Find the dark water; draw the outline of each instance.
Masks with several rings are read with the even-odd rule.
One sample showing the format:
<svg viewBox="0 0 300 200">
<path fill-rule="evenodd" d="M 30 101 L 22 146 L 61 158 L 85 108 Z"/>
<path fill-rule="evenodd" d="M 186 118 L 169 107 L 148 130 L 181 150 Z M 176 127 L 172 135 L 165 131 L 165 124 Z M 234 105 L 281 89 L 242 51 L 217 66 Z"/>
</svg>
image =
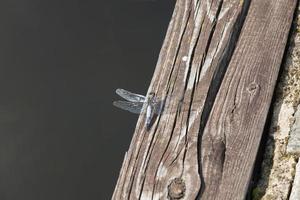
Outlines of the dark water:
<svg viewBox="0 0 300 200">
<path fill-rule="evenodd" d="M 145 93 L 150 82 L 160 49 L 175 2 L 170 0 L 149 1 L 145 0 L 91 1 L 61 0 L 2 0 L 0 4 L 0 126 L 0 200 L 100 200 L 110 199 L 113 191 L 125 152 L 128 148 L 138 116 L 114 108 L 110 103 L 117 98 L 113 91 L 119 86 L 140 93 Z"/>
</svg>

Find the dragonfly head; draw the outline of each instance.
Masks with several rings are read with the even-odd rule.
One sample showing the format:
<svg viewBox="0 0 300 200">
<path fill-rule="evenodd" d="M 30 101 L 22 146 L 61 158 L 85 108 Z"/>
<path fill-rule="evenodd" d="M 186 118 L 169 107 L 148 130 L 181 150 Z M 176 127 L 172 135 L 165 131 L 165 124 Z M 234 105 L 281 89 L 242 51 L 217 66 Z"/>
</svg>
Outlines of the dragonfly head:
<svg viewBox="0 0 300 200">
<path fill-rule="evenodd" d="M 153 98 L 155 95 L 155 93 L 154 92 L 150 92 L 149 94 L 149 98 Z"/>
<path fill-rule="evenodd" d="M 154 92 L 150 92 L 148 95 L 147 100 L 148 103 L 154 104 L 156 102 L 155 93 Z"/>
</svg>

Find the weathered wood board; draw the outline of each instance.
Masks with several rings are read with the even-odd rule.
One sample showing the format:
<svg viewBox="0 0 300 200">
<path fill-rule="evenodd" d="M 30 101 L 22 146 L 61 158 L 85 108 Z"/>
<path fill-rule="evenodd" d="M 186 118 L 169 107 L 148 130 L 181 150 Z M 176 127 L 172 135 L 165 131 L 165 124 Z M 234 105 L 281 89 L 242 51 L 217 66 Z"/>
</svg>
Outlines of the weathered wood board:
<svg viewBox="0 0 300 200">
<path fill-rule="evenodd" d="M 252 0 L 237 46 L 232 57 L 207 123 L 202 137 L 201 148 L 201 163 L 205 186 L 201 195 L 203 199 L 244 199 L 251 179 L 251 174 L 266 120 L 273 93 L 284 52 L 293 16 L 293 11 L 296 4 L 295 0 L 276 0 L 269 1 L 263 0 Z"/>
<path fill-rule="evenodd" d="M 232 0 L 178 0 L 164 42 L 148 93 L 154 91 L 157 97 L 165 100 L 164 111 L 157 117 L 149 132 L 145 126 L 145 113 L 140 115 L 130 147 L 125 156 L 119 178 L 112 199 L 194 199 L 242 199 L 246 192 L 260 139 L 271 99 L 291 22 L 296 0 L 254 0 L 250 1 Z M 227 65 L 228 69 L 222 82 Z M 221 83 L 221 90 L 217 93 Z"/>
</svg>

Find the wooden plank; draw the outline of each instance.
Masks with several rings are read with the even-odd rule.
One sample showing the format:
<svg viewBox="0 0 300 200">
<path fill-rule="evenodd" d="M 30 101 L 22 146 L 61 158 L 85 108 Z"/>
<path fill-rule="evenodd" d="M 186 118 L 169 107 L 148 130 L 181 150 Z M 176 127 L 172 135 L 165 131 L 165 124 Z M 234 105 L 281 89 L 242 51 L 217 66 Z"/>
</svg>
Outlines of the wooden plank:
<svg viewBox="0 0 300 200">
<path fill-rule="evenodd" d="M 226 73 L 204 131 L 201 140 L 201 166 L 205 187 L 203 187 L 200 195 L 201 199 L 215 199 L 219 200 L 226 199 L 236 200 L 244 199 L 247 191 L 260 141 L 266 120 L 284 51 L 296 3 L 296 0 L 252 0 L 246 20 L 244 24 L 240 38 Z"/>
<path fill-rule="evenodd" d="M 130 147 L 125 157 L 116 188 L 113 195 L 113 199 L 177 199 L 182 196 L 186 199 L 195 199 L 198 194 L 201 184 L 199 173 L 197 145 L 201 118 L 205 102 L 210 102 L 216 94 L 219 83 L 231 56 L 247 9 L 248 1 L 232 0 L 207 0 L 203 1 L 191 0 L 178 0 L 176 5 L 158 61 L 148 93 L 155 92 L 156 96 L 166 100 L 164 112 L 157 117 L 150 131 L 147 131 L 144 124 L 145 114 L 140 115 Z M 214 82 L 212 88 L 210 82 Z"/>
</svg>

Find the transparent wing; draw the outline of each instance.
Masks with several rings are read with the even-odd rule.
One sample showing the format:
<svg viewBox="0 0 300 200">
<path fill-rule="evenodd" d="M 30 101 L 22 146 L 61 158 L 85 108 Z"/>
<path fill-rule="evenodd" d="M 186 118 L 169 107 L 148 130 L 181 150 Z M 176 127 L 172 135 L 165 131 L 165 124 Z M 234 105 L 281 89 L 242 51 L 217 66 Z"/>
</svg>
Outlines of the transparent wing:
<svg viewBox="0 0 300 200">
<path fill-rule="evenodd" d="M 133 113 L 137 114 L 141 113 L 141 112 L 143 108 L 143 102 L 135 102 L 119 101 L 115 101 L 114 100 L 113 105 L 121 109 L 126 110 Z"/>
<path fill-rule="evenodd" d="M 128 101 L 133 102 L 145 102 L 146 98 L 145 96 L 133 93 L 123 89 L 118 88 L 116 91 L 117 94 Z"/>
<path fill-rule="evenodd" d="M 153 108 L 155 114 L 159 115 L 162 111 L 164 107 L 164 101 L 155 101 L 152 106 L 153 106 L 154 110 Z"/>
</svg>

